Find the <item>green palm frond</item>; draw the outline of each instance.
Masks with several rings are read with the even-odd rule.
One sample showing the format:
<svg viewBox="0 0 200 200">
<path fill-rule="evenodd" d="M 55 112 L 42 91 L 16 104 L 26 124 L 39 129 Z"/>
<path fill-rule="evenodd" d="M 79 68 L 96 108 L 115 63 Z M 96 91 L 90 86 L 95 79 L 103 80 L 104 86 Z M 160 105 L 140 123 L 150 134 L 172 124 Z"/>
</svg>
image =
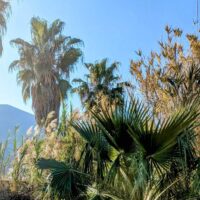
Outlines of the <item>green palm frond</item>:
<svg viewBox="0 0 200 200">
<path fill-rule="evenodd" d="M 50 38 L 52 37 L 53 40 L 54 38 L 54 37 L 58 35 L 63 31 L 65 25 L 66 24 L 58 19 L 54 21 L 50 26 L 48 33 Z"/>
<path fill-rule="evenodd" d="M 149 109 L 144 106 L 141 102 L 132 99 L 114 108 L 105 109 L 101 109 L 100 112 L 95 112 L 95 110 L 91 110 L 91 114 L 95 122 L 91 123 L 82 121 L 74 125 L 74 127 L 79 134 L 86 140 L 92 149 L 92 151 L 101 152 L 95 145 L 101 141 L 99 138 L 94 136 L 99 134 L 110 147 L 116 152 L 114 158 L 110 153 L 108 154 L 111 161 L 108 169 L 107 178 L 112 184 L 116 184 L 116 181 L 124 184 L 128 182 L 125 178 L 130 177 L 135 188 L 141 188 L 150 179 L 156 174 L 156 177 L 161 176 L 172 171 L 174 165 L 177 165 L 177 170 L 183 170 L 182 161 L 187 160 L 187 165 L 194 165 L 195 153 L 195 149 L 193 143 L 192 144 L 193 131 L 196 126 L 196 121 L 199 115 L 196 111 L 195 105 L 189 106 L 183 109 L 180 109 L 170 117 L 164 120 L 154 117 L 151 113 Z M 177 179 L 178 174 L 173 176 Z M 87 155 L 95 155 L 91 153 Z"/>
<path fill-rule="evenodd" d="M 84 149 L 82 155 L 84 170 L 87 173 L 92 171 L 94 167 L 94 161 L 98 162 L 97 163 L 97 172 L 96 170 L 97 177 L 103 179 L 104 175 L 105 175 L 105 171 L 107 168 L 107 162 L 110 162 L 110 154 L 112 150 L 111 149 L 110 145 L 109 145 L 98 127 L 91 123 L 79 122 L 73 122 L 72 126 L 73 126 L 76 131 L 86 140 L 86 144 Z"/>
<path fill-rule="evenodd" d="M 135 148 L 135 143 L 134 145 L 133 139 L 130 135 L 128 130 L 130 125 L 136 129 L 140 129 L 139 124 L 143 124 L 148 120 L 150 120 L 149 110 L 141 103 L 137 102 L 139 101 L 132 100 L 131 102 L 125 101 L 123 105 L 116 106 L 116 108 L 104 109 L 101 110 L 101 112 L 97 113 L 95 111 L 91 111 L 92 115 L 96 120 L 98 123 L 98 125 L 104 130 L 103 134 L 104 133 L 106 138 L 110 143 L 112 145 L 117 149 L 122 150 L 126 152 L 133 152 Z"/>
<path fill-rule="evenodd" d="M 60 57 L 58 61 L 59 63 L 58 62 L 58 67 L 62 69 L 65 73 L 69 74 L 69 73 L 73 68 L 74 65 L 78 62 L 80 57 L 82 56 L 82 52 L 81 49 L 72 47 L 70 48 L 66 51 L 65 52 L 62 56 L 63 57 Z"/>
<path fill-rule="evenodd" d="M 70 38 L 70 39 L 67 43 L 67 45 L 77 45 L 78 43 L 78 45 L 82 44 L 83 46 L 83 41 L 77 38 Z"/>
<path fill-rule="evenodd" d="M 72 165 L 61 162 L 54 160 L 43 159 L 39 159 L 37 163 L 37 165 L 41 170 L 47 169 L 51 171 L 51 176 L 50 185 L 54 192 L 56 194 L 61 198 L 73 199 L 79 197 L 85 189 L 88 183 L 88 176 L 85 174 L 73 168 Z"/>
<path fill-rule="evenodd" d="M 11 40 L 10 43 L 12 45 L 18 46 L 22 48 L 29 48 L 34 47 L 28 42 L 27 42 L 24 40 L 20 38 L 16 38 L 18 39 Z"/>
<path fill-rule="evenodd" d="M 92 187 L 88 187 L 87 194 L 88 200 L 122 200 L 124 199 L 120 198 L 115 194 L 109 191 L 104 190 L 106 189 L 101 189 L 97 188 L 99 189 Z"/>
</svg>

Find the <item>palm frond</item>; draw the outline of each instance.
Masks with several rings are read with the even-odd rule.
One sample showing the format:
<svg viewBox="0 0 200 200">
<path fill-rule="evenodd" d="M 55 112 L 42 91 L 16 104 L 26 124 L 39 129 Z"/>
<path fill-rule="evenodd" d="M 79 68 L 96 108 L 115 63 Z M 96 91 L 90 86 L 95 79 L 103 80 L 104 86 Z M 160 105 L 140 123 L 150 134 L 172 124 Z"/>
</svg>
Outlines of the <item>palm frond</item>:
<svg viewBox="0 0 200 200">
<path fill-rule="evenodd" d="M 39 159 L 37 163 L 37 166 L 41 169 L 49 169 L 51 172 L 51 176 L 50 185 L 55 193 L 61 198 L 65 198 L 72 199 L 82 194 L 82 191 L 84 191 L 86 186 L 88 182 L 88 178 L 87 175 L 75 169 L 70 165 L 65 163 L 54 160 L 43 159 Z"/>
</svg>

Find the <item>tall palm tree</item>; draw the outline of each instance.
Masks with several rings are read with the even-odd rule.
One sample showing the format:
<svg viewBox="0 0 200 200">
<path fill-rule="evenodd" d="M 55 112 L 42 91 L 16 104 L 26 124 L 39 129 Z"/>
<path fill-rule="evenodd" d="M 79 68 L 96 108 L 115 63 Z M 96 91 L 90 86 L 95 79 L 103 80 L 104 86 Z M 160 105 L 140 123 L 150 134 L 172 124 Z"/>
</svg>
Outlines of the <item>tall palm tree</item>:
<svg viewBox="0 0 200 200">
<path fill-rule="evenodd" d="M 123 93 L 123 86 L 128 84 L 127 82 L 121 83 L 117 83 L 120 79 L 120 77 L 114 73 L 118 69 L 119 63 L 115 62 L 108 66 L 108 59 L 104 59 L 99 62 L 97 62 L 94 64 L 88 63 L 90 64 L 85 64 L 86 69 L 90 72 L 87 74 L 85 74 L 86 80 L 80 79 L 74 79 L 73 82 L 79 85 L 72 90 L 76 93 L 79 94 L 83 107 L 87 109 L 92 108 L 98 105 L 99 106 L 101 101 L 104 99 L 108 100 L 108 102 L 112 103 L 115 101 L 120 101 L 122 93 Z"/>
<path fill-rule="evenodd" d="M 9 15 L 11 7 L 10 6 L 10 2 L 5 0 L 0 0 L 0 55 L 2 54 L 3 48 L 2 41 L 2 37 L 4 34 L 7 28 L 7 26 L 6 21 Z"/>
<path fill-rule="evenodd" d="M 30 43 L 19 38 L 11 41 L 11 44 L 17 46 L 20 58 L 12 62 L 9 68 L 11 70 L 17 70 L 17 81 L 22 84 L 22 95 L 25 102 L 29 99 L 32 99 L 32 107 L 35 113 L 37 123 L 41 125 L 46 118 L 49 112 L 55 111 L 57 118 L 59 111 L 61 101 L 65 99 L 67 94 L 67 91 L 70 87 L 68 80 L 71 71 L 82 55 L 82 52 L 79 47 L 83 42 L 79 39 L 70 37 L 62 34 L 64 26 L 63 22 L 59 20 L 55 20 L 51 25 L 48 25 L 47 21 L 39 18 L 32 18 L 31 23 L 31 34 L 32 40 Z"/>
</svg>

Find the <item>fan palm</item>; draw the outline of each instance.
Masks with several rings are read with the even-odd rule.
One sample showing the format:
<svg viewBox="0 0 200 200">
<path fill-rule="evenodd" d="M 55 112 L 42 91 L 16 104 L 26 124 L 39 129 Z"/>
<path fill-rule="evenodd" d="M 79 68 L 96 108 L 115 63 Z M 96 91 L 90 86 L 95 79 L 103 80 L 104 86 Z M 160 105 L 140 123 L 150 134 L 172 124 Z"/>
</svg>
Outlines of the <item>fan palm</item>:
<svg viewBox="0 0 200 200">
<path fill-rule="evenodd" d="M 188 107 L 190 108 L 181 109 L 165 120 L 155 118 L 144 105 L 134 100 L 115 107 L 114 109 L 101 110 L 101 112 L 97 112 L 91 111 L 95 122 L 82 122 L 74 123 L 74 128 L 85 138 L 92 134 L 96 135 L 100 134 L 103 139 L 104 137 L 107 144 L 114 154 L 108 152 L 106 155 L 108 156 L 107 161 L 110 167 L 107 167 L 107 173 L 104 174 L 108 182 L 112 184 L 116 187 L 119 187 L 126 192 L 128 187 L 135 199 L 142 199 L 144 195 L 144 185 L 156 183 L 160 183 L 160 191 L 163 191 L 162 185 L 172 185 L 177 188 L 179 187 L 179 191 L 186 191 L 189 186 L 186 184 L 189 180 L 186 171 L 188 172 L 188 167 L 192 172 L 196 167 L 197 163 L 196 162 L 197 157 L 195 153 L 193 142 L 194 129 L 196 125 L 196 120 L 199 115 L 195 110 L 193 106 Z M 173 190 L 170 186 L 170 189 L 166 191 L 172 196 L 167 196 L 166 192 L 162 192 L 162 196 L 166 194 L 167 198 L 172 197 Z M 171 184 L 177 180 L 176 179 L 180 180 L 177 184 Z M 184 176 L 184 181 L 178 178 Z M 181 185 L 185 188 L 180 190 Z M 98 131 L 93 130 L 98 129 Z"/>
<path fill-rule="evenodd" d="M 129 183 L 126 184 L 126 186 L 125 190 L 120 190 L 123 188 L 119 184 L 119 187 L 115 187 L 105 183 L 105 182 L 96 188 L 94 187 L 88 187 L 87 195 L 89 200 L 127 200 L 125 199 L 134 200 L 153 200 L 164 199 L 163 196 L 179 181 L 177 180 L 168 185 L 164 185 L 167 186 L 162 190 L 160 190 L 160 186 L 158 181 L 158 183 L 151 184 L 153 183 L 149 182 L 146 184 L 142 194 L 138 198 L 138 195 L 135 195 L 135 193 L 133 185 Z"/>
<path fill-rule="evenodd" d="M 180 199 L 181 194 L 186 197 L 190 195 L 191 186 L 190 181 L 190 173 L 194 173 L 198 165 L 198 161 L 193 144 L 193 130 L 196 126 L 196 120 L 199 114 L 193 105 L 177 111 L 167 119 L 157 119 L 151 113 L 143 104 L 132 99 L 129 101 L 123 101 L 124 103 L 108 109 L 102 109 L 101 112 L 95 112 L 91 109 L 91 113 L 93 120 L 89 121 L 81 120 L 71 123 L 75 130 L 83 137 L 86 142 L 80 160 L 76 165 L 77 173 L 89 174 L 87 185 L 89 190 L 87 195 L 93 199 L 132 199 L 136 200 L 147 199 Z M 68 176 L 61 175 L 60 170 L 55 167 L 50 166 L 43 169 L 54 169 L 52 176 L 51 186 L 55 188 L 59 187 L 61 193 L 67 185 L 69 180 Z M 48 164 L 49 161 L 42 160 L 43 164 Z M 59 168 L 60 164 L 55 161 L 55 165 Z M 59 175 L 64 178 L 56 178 Z M 113 191 L 117 190 L 117 192 L 112 192 L 113 187 Z M 41 162 L 39 165 L 42 168 Z"/>
<path fill-rule="evenodd" d="M 98 127 L 91 123 L 90 124 L 83 122 L 81 122 L 82 126 L 81 128 L 78 122 L 77 123 L 73 122 L 73 126 L 80 134 L 86 142 L 82 152 L 81 153 L 81 157 L 79 162 L 82 166 L 84 173 L 94 174 L 93 175 L 94 180 L 98 182 L 99 181 L 103 180 L 104 177 L 107 169 L 111 160 L 110 156 L 113 152 L 112 153 L 113 150 L 107 141 L 102 132 Z M 93 164 L 96 163 L 96 165 Z"/>
<path fill-rule="evenodd" d="M 79 94 L 83 107 L 87 109 L 92 108 L 98 105 L 99 107 L 101 100 L 106 99 L 109 103 L 118 102 L 121 100 L 121 94 L 122 96 L 124 86 L 129 86 L 131 85 L 126 82 L 122 83 L 117 83 L 120 79 L 119 75 L 115 75 L 115 71 L 118 69 L 119 63 L 115 62 L 108 66 L 108 59 L 104 59 L 99 62 L 97 62 L 94 64 L 88 63 L 90 64 L 85 64 L 85 66 L 89 72 L 89 73 L 85 75 L 86 79 L 87 80 L 79 79 L 74 79 L 73 82 L 79 85 L 72 90 L 78 94 Z"/>
<path fill-rule="evenodd" d="M 17 81 L 22 84 L 22 95 L 25 102 L 32 97 L 32 107 L 35 113 L 37 122 L 40 125 L 46 118 L 49 112 L 55 111 L 57 118 L 59 111 L 61 101 L 66 98 L 66 95 L 70 85 L 68 81 L 69 75 L 74 65 L 78 61 L 82 54 L 81 50 L 77 46 L 82 45 L 82 40 L 63 35 L 62 31 L 64 27 L 64 23 L 59 20 L 55 20 L 49 27 L 47 21 L 36 18 L 32 18 L 31 23 L 31 28 L 32 42 L 30 43 L 18 38 L 11 41 L 11 44 L 17 46 L 20 58 L 12 62 L 9 68 L 11 70 L 17 70 Z"/>
</svg>

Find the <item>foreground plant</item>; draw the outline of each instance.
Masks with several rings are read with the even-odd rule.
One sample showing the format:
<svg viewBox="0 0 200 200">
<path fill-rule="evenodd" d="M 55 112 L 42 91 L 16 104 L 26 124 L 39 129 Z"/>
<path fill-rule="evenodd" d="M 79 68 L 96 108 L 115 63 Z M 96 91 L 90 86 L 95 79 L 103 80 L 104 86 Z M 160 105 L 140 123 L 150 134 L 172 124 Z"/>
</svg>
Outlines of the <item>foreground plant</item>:
<svg viewBox="0 0 200 200">
<path fill-rule="evenodd" d="M 19 182 L 23 180 L 23 161 L 25 156 L 27 152 L 28 146 L 26 145 L 21 149 L 20 150 L 17 154 L 18 154 L 14 161 L 13 168 L 12 176 L 13 182 L 13 189 L 14 191 L 18 191 L 18 189 L 20 185 L 20 183 Z"/>
<path fill-rule="evenodd" d="M 190 178 L 191 174 L 197 170 L 198 166 L 198 158 L 195 153 L 195 148 L 193 144 L 194 136 L 194 130 L 199 113 L 196 110 L 194 105 L 179 109 L 166 119 L 157 119 L 143 104 L 132 99 L 123 104 L 109 109 L 102 109 L 99 113 L 91 111 L 93 121 L 81 121 L 73 122 L 72 125 L 77 132 L 83 137 L 86 142 L 79 161 L 73 173 L 82 174 L 86 174 L 91 178 L 88 178 L 89 182 L 87 186 L 89 189 L 95 183 L 97 192 L 101 188 L 102 197 L 99 199 L 108 199 L 114 197 L 121 199 L 161 199 L 180 199 L 181 195 L 187 197 L 191 195 L 192 188 L 191 187 L 192 180 Z M 45 169 L 51 169 L 51 180 L 50 184 L 59 194 L 64 192 L 67 200 L 65 187 L 69 180 L 74 180 L 68 178 L 69 171 L 61 165 L 69 166 L 69 163 L 64 164 L 54 161 L 42 160 L 38 163 L 40 168 L 44 169 L 43 165 L 46 165 Z M 118 193 L 111 193 L 106 185 L 117 189 Z M 54 166 L 48 165 L 48 162 L 54 162 Z M 73 184 L 78 184 L 83 186 L 80 181 Z M 199 194 L 195 193 L 193 197 Z M 111 195 L 104 198 L 105 195 Z M 61 175 L 62 179 L 58 177 Z"/>
<path fill-rule="evenodd" d="M 1 179 L 6 175 L 7 171 L 5 171 L 9 168 L 10 160 L 10 155 L 8 151 L 8 142 L 9 142 L 7 138 L 5 141 L 0 143 L 0 179 Z"/>
</svg>

